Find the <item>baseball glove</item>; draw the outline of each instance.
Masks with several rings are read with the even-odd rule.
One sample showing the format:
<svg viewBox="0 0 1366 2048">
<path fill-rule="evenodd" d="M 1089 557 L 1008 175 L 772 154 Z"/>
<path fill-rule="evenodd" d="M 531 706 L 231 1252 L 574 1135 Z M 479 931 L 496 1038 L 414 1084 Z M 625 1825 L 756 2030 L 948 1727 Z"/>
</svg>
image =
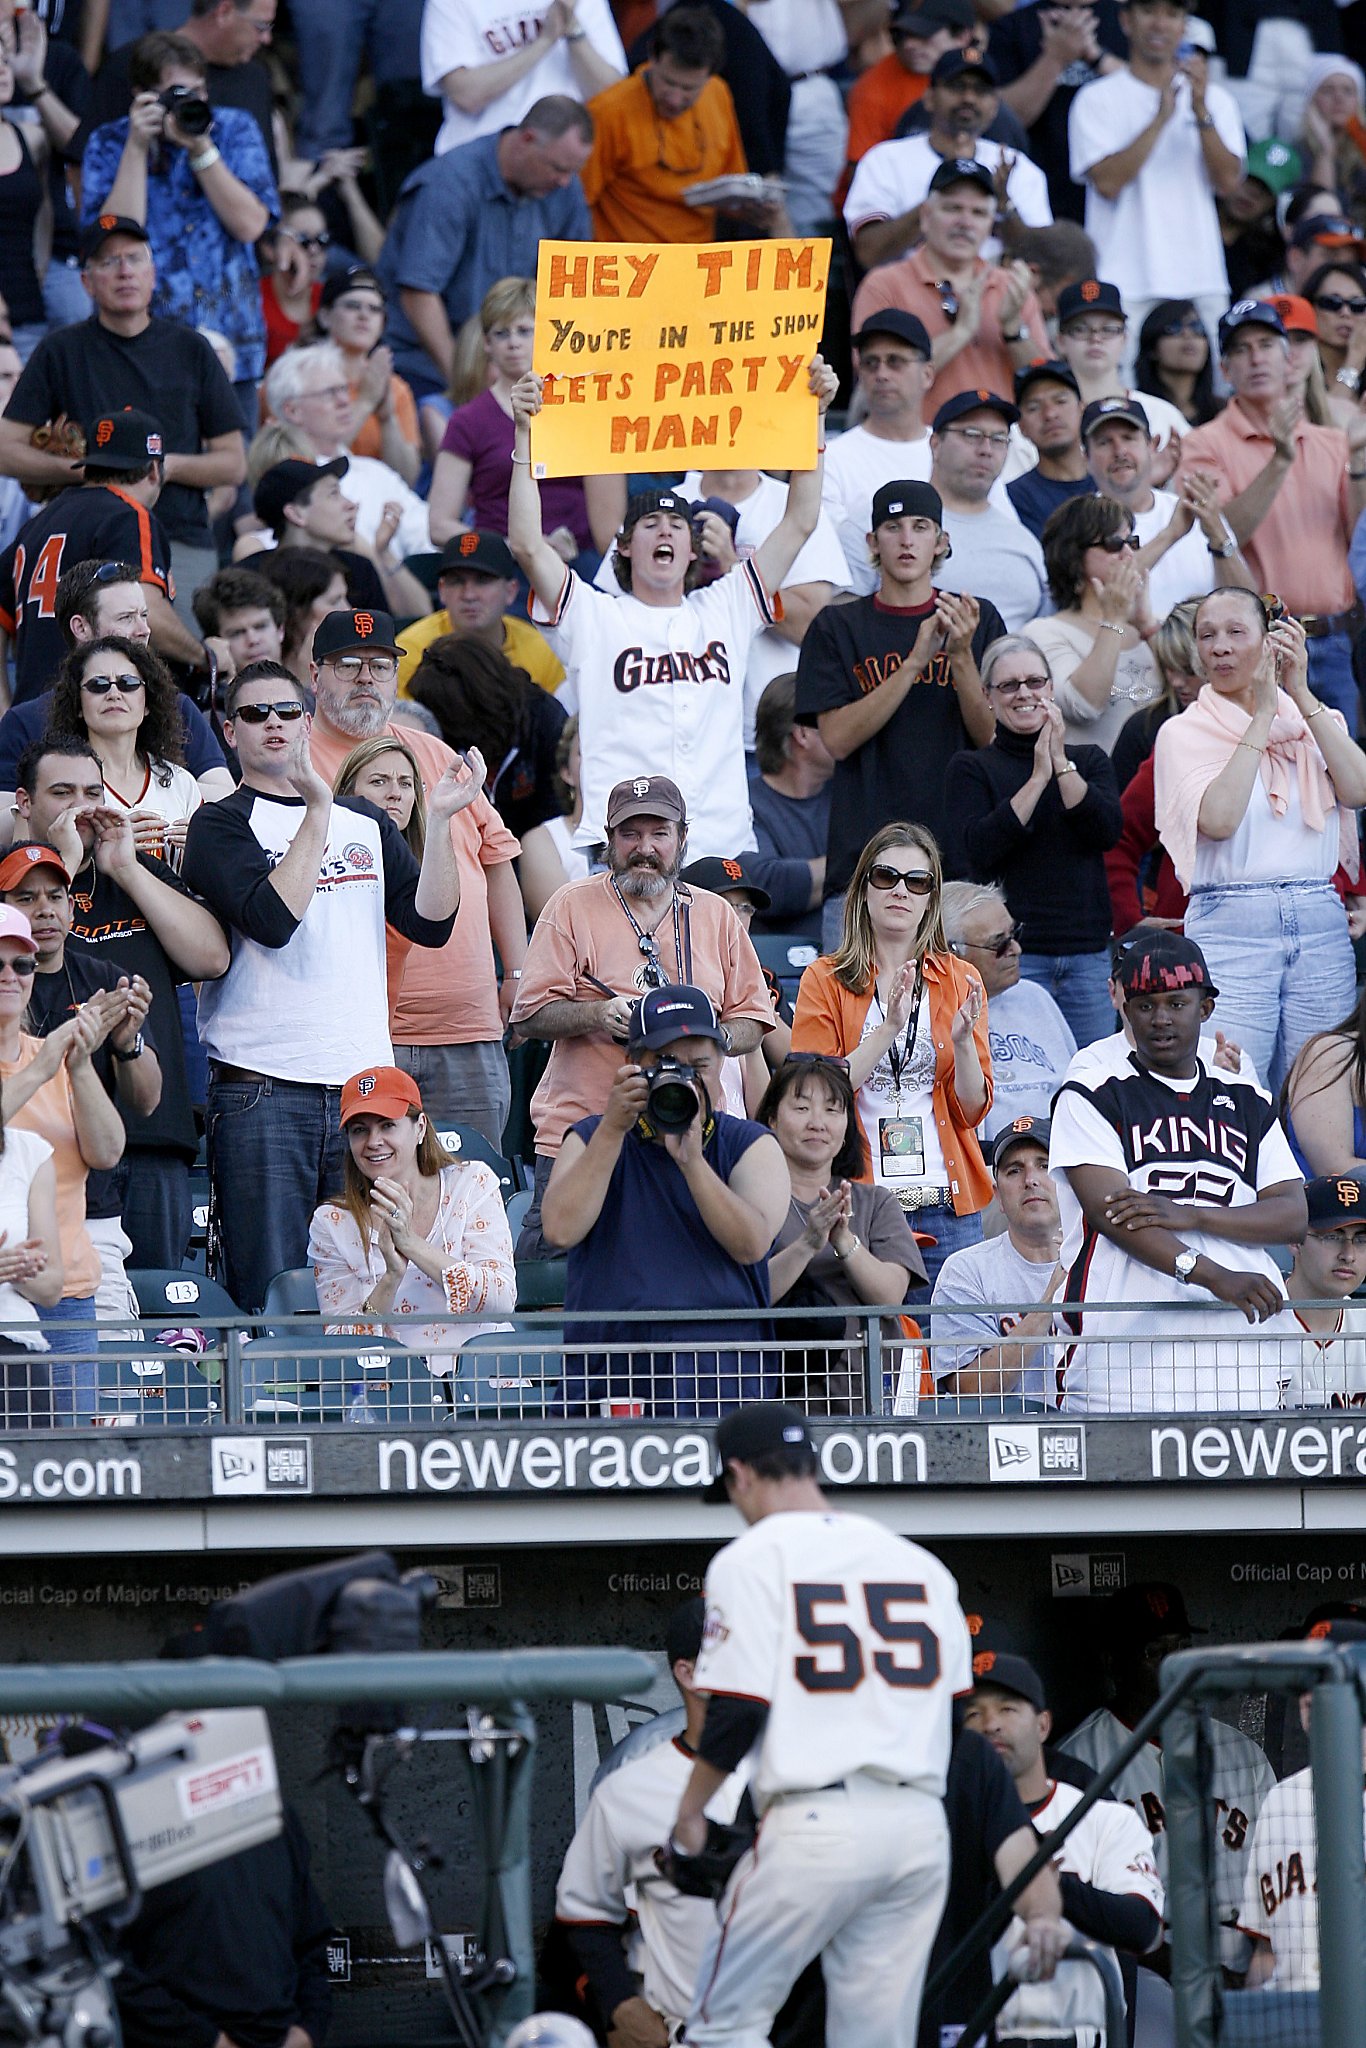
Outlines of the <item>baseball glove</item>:
<svg viewBox="0 0 1366 2048">
<path fill-rule="evenodd" d="M 722 1895 L 737 1864 L 753 1845 L 756 1830 L 750 1826 L 724 1824 L 708 1818 L 706 1843 L 700 1853 L 688 1854 L 676 1848 L 672 1841 L 655 1851 L 655 1863 L 661 1874 L 682 1893 L 689 1896 L 716 1899 Z"/>
</svg>

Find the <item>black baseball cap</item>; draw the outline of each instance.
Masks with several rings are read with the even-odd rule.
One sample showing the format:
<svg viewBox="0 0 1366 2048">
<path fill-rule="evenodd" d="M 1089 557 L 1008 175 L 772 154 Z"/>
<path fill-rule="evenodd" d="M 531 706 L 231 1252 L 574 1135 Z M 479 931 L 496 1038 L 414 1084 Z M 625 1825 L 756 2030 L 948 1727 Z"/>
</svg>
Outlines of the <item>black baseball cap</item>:
<svg viewBox="0 0 1366 2048">
<path fill-rule="evenodd" d="M 1366 1641 L 1366 1609 L 1356 1602 L 1329 1600 L 1316 1605 L 1305 1618 L 1297 1633 L 1305 1640 L 1335 1643 Z"/>
<path fill-rule="evenodd" d="M 1051 1123 L 1046 1118 L 1023 1115 L 1016 1118 L 998 1133 L 991 1146 L 990 1162 L 993 1172 L 997 1172 L 1005 1156 L 1015 1145 L 1024 1142 L 1033 1142 L 1042 1146 L 1046 1153 L 1049 1146 Z"/>
<path fill-rule="evenodd" d="M 704 1491 L 704 1501 L 723 1505 L 728 1499 L 725 1483 L 725 1465 L 727 1458 L 749 1462 L 784 1449 L 806 1450 L 814 1459 L 816 1452 L 805 1415 L 798 1408 L 778 1402 L 746 1403 L 718 1421 L 715 1433 L 715 1466 L 713 1478 Z"/>
<path fill-rule="evenodd" d="M 256 485 L 252 501 L 254 514 L 276 533 L 282 529 L 284 508 L 305 496 L 322 477 L 343 477 L 349 467 L 349 458 L 342 456 L 320 465 L 295 458 L 283 460 L 265 471 Z"/>
<path fill-rule="evenodd" d="M 917 316 L 898 308 L 890 307 L 871 312 L 865 319 L 858 333 L 852 336 L 851 343 L 855 349 L 862 349 L 871 337 L 880 334 L 898 338 L 929 361 L 932 351 L 932 345 L 926 329 Z"/>
<path fill-rule="evenodd" d="M 1157 930 L 1144 934 L 1125 953 L 1118 966 L 1117 977 L 1124 994 L 1170 992 L 1193 988 L 1210 997 L 1218 996 L 1201 948 L 1182 934 L 1174 931 Z"/>
<path fill-rule="evenodd" d="M 383 284 L 376 272 L 367 265 L 350 265 L 346 269 L 331 273 L 323 282 L 319 303 L 322 308 L 330 308 L 343 294 L 355 289 L 370 289 L 387 303 L 387 294 Z"/>
<path fill-rule="evenodd" d="M 691 501 L 675 490 L 654 488 L 636 494 L 629 499 L 621 531 L 629 529 L 640 519 L 654 512 L 665 512 L 675 514 L 691 523 L 694 508 Z"/>
<path fill-rule="evenodd" d="M 1252 325 L 1266 327 L 1280 336 L 1285 337 L 1285 328 L 1277 307 L 1264 300 L 1242 299 L 1231 306 L 1218 322 L 1218 344 L 1221 355 L 1226 353 L 1231 339 L 1241 328 Z"/>
<path fill-rule="evenodd" d="M 989 1649 L 973 1657 L 974 1691 L 985 1686 L 1023 1698 L 1037 1712 L 1043 1712 L 1047 1706 L 1042 1680 L 1028 1660 L 1018 1655 Z"/>
<path fill-rule="evenodd" d="M 661 776 L 640 776 L 624 780 L 613 786 L 607 801 L 605 822 L 608 833 L 631 817 L 649 816 L 686 824 L 685 801 L 677 784 L 669 778 Z"/>
<path fill-rule="evenodd" d="M 1094 429 L 1107 420 L 1122 420 L 1135 426 L 1148 438 L 1152 434 L 1148 416 L 1143 406 L 1131 396 L 1112 395 L 1090 402 L 1083 412 L 1081 424 L 1081 437 L 1084 443 Z"/>
<path fill-rule="evenodd" d="M 634 1008 L 628 1032 L 628 1045 L 631 1050 L 654 1049 L 684 1037 L 708 1038 L 724 1046 L 729 1044 L 728 1035 L 720 1023 L 710 998 L 699 988 L 686 984 L 669 984 L 662 988 L 649 991 Z"/>
<path fill-rule="evenodd" d="M 1064 287 L 1057 295 L 1057 321 L 1059 328 L 1065 327 L 1069 321 L 1081 315 L 1096 312 L 1110 313 L 1122 320 L 1126 318 L 1121 295 L 1117 286 L 1112 283 L 1092 278 L 1076 281 Z"/>
<path fill-rule="evenodd" d="M 89 422 L 84 428 L 86 451 L 83 461 L 86 471 L 103 469 L 120 470 L 136 468 L 163 457 L 163 443 L 159 423 L 147 414 L 130 408 L 103 415 Z"/>
<path fill-rule="evenodd" d="M 1290 234 L 1290 246 L 1298 250 L 1313 246 L 1339 250 L 1358 249 L 1363 239 L 1361 227 L 1346 216 L 1327 214 L 1304 215 L 1295 225 Z"/>
<path fill-rule="evenodd" d="M 470 571 L 492 578 L 516 578 L 517 572 L 516 563 L 504 538 L 496 533 L 481 531 L 467 531 L 451 535 L 441 552 L 437 569 L 438 578 L 460 571 Z"/>
<path fill-rule="evenodd" d="M 1305 1189 L 1309 1229 L 1323 1231 L 1366 1222 L 1366 1183 L 1359 1177 L 1351 1175 L 1326 1175 L 1309 1180 Z"/>
<path fill-rule="evenodd" d="M 880 487 L 873 497 L 869 529 L 874 531 L 887 520 L 908 516 L 929 518 L 942 527 L 943 520 L 942 500 L 937 490 L 927 482 L 911 480 L 889 482 Z"/>
<path fill-rule="evenodd" d="M 890 25 L 892 36 L 909 35 L 928 37 L 945 28 L 966 31 L 975 27 L 975 15 L 971 0 L 913 0 L 893 15 Z"/>
<path fill-rule="evenodd" d="M 953 158 L 942 161 L 933 175 L 928 188 L 930 192 L 939 192 L 962 183 L 972 183 L 989 196 L 994 196 L 995 189 L 992 171 L 986 164 L 976 159 Z M 936 80 L 945 58 L 934 68 Z"/>
<path fill-rule="evenodd" d="M 1018 409 L 1010 401 L 984 387 L 958 392 L 940 407 L 931 424 L 933 432 L 938 433 L 969 413 L 987 408 L 997 413 L 1011 426 L 1019 419 Z"/>
<path fill-rule="evenodd" d="M 677 1606 L 669 1616 L 665 1637 L 666 1656 L 670 1670 L 677 1661 L 695 1662 L 700 1653 L 705 1619 L 705 1600 L 699 1595 L 694 1595 Z"/>
<path fill-rule="evenodd" d="M 313 659 L 319 662 L 331 655 L 347 652 L 378 651 L 400 654 L 394 622 L 389 612 L 345 609 L 327 614 L 316 627 L 313 638 Z"/>
<path fill-rule="evenodd" d="M 972 50 L 955 47 L 943 53 L 934 65 L 930 78 L 932 84 L 946 83 L 966 72 L 974 72 L 984 76 L 993 88 L 999 86 L 999 73 L 989 58 Z"/>
<path fill-rule="evenodd" d="M 105 241 L 115 235 L 123 235 L 150 245 L 150 237 L 144 225 L 130 217 L 108 213 L 100 215 L 83 233 L 80 243 L 80 257 L 83 264 L 87 264 L 97 256 Z"/>
<path fill-rule="evenodd" d="M 764 911 L 771 906 L 771 895 L 752 876 L 747 868 L 745 855 L 730 857 L 705 857 L 691 863 L 681 871 L 680 879 L 688 885 L 715 893 L 742 892 L 750 898 L 757 910 Z"/>
<path fill-rule="evenodd" d="M 1106 1605 L 1106 1621 L 1112 1639 L 1129 1641 L 1139 1646 L 1166 1636 L 1189 1636 L 1208 1631 L 1192 1629 L 1182 1590 L 1172 1582 L 1138 1581 L 1113 1593 Z"/>
<path fill-rule="evenodd" d="M 1037 382 L 1048 381 L 1063 385 L 1080 399 L 1081 393 L 1076 376 L 1070 365 L 1063 360 L 1054 358 L 1041 358 L 1032 362 L 1016 374 L 1014 392 L 1017 405 L 1022 402 L 1027 391 Z"/>
</svg>

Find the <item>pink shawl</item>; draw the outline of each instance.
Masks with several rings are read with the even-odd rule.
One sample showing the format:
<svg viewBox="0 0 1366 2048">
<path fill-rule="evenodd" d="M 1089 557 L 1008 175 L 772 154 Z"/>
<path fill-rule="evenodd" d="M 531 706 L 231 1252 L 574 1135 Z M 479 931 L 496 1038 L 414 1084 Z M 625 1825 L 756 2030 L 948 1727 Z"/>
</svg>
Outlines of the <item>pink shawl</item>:
<svg viewBox="0 0 1366 2048">
<path fill-rule="evenodd" d="M 1158 831 L 1183 887 L 1189 890 L 1194 872 L 1200 806 L 1207 789 L 1226 764 L 1251 721 L 1248 713 L 1206 683 L 1192 705 L 1160 726 L 1154 752 L 1155 817 Z M 1355 881 L 1360 863 L 1355 813 L 1338 802 L 1329 772 L 1308 725 L 1287 693 L 1281 690 L 1259 772 L 1275 817 L 1286 814 L 1291 775 L 1296 779 L 1303 818 L 1310 829 L 1321 831 L 1335 808 L 1338 816 L 1341 864 Z M 1346 732 L 1346 722 L 1335 709 L 1324 712 Z"/>
</svg>

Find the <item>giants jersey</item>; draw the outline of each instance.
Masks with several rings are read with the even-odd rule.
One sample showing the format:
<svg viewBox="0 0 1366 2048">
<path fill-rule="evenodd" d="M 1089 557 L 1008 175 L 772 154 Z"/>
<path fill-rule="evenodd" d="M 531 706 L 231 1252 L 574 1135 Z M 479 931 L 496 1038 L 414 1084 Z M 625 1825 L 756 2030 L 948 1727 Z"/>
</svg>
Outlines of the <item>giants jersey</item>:
<svg viewBox="0 0 1366 2048">
<path fill-rule="evenodd" d="M 584 811 L 574 844 L 587 847 L 605 840 L 606 798 L 619 780 L 659 774 L 673 778 L 684 796 L 688 816 L 689 858 L 733 856 L 756 846 L 750 812 L 743 743 L 744 685 L 750 645 L 759 633 L 782 617 L 780 602 L 770 598 L 751 560 L 671 607 L 650 607 L 625 593 L 613 598 L 568 571 L 552 617 L 544 619 L 533 601 L 532 617 L 544 625 L 569 674 L 558 699 L 580 718 Z"/>
<path fill-rule="evenodd" d="M 706 1621 L 695 1681 L 704 1692 L 758 1702 L 769 1708 L 754 1770 L 755 1803 L 761 1811 L 784 1793 L 815 1790 L 861 1772 L 943 1796 L 950 1747 L 952 1698 L 972 1685 L 969 1636 L 952 1576 L 933 1555 L 861 1515 L 801 1512 L 766 1516 L 713 1558 L 706 1576 Z"/>
<path fill-rule="evenodd" d="M 1102 1799 L 1084 1816 L 1056 1854 L 1056 1867 L 1103 1892 L 1142 1899 L 1162 1915 L 1166 1894 L 1154 1859 L 1152 1838 L 1134 1810 L 1116 1800 Z M 995 2026 L 1000 2038 L 1085 2027 L 1103 2032 L 1105 2017 L 1103 1989 L 1095 1972 L 1088 1964 L 1063 1962 L 1050 1982 L 1022 1986 L 1006 2005 Z M 1032 1824 L 1041 1839 L 1052 1833 L 1084 1796 L 1076 1786 L 1053 1782 L 1044 1803 L 1031 1814 Z M 998 1980 L 1004 1975 L 1007 1960 L 1024 1935 L 1018 1920 L 995 1950 L 992 1963 Z M 1123 2042 L 1106 2048 L 1125 2048 Z"/>
<path fill-rule="evenodd" d="M 643 1943 L 643 1996 L 665 2018 L 680 2023 L 688 2014 L 704 1950 L 716 1927 L 714 1902 L 681 1894 L 656 1869 L 653 1852 L 668 1840 L 694 1760 L 691 1754 L 676 1738 L 629 1760 L 597 1782 L 565 1858 L 556 1893 L 556 1919 L 565 1924 L 623 1927 L 634 1910 Z M 743 1771 L 732 1774 L 708 1803 L 707 1816 L 726 1823 L 732 1821 L 746 1782 Z"/>
<path fill-rule="evenodd" d="M 158 518 L 117 487 L 100 485 L 67 489 L 39 510 L 0 557 L 0 628 L 15 640 L 16 680 L 14 699 L 17 703 L 50 689 L 66 650 L 56 618 L 56 590 L 60 576 L 78 563 L 92 560 L 124 562 L 134 568 L 139 582 L 174 596 L 169 543 Z"/>
<path fill-rule="evenodd" d="M 1283 1780 L 1270 1792 L 1259 1816 L 1248 1866 L 1239 1924 L 1247 1934 L 1270 1943 L 1274 1961 L 1273 1984 L 1276 1989 L 1317 1991 L 1320 1987 L 1317 1899 L 1317 1836 L 1311 1771 L 1307 1768 Z M 1366 1799 L 1363 1795 L 1363 1825 L 1366 1830 Z"/>
<path fill-rule="evenodd" d="M 1088 1223 L 1070 1185 L 1068 1169 L 1086 1164 L 1114 1168 L 1136 1189 L 1165 1195 L 1188 1207 L 1228 1208 L 1249 1205 L 1265 1187 L 1302 1179 L 1270 1101 L 1259 1088 L 1232 1075 L 1200 1069 L 1195 1077 L 1174 1082 L 1149 1072 L 1131 1054 L 1120 1071 L 1092 1081 L 1066 1080 L 1054 1103 L 1049 1162 L 1058 1185 L 1066 1300 L 1084 1304 L 1067 1319 L 1077 1341 L 1063 1356 L 1060 1391 L 1064 1408 L 1094 1412 L 1208 1412 L 1219 1409 L 1274 1410 L 1282 1405 L 1287 1372 L 1273 1338 L 1295 1335 L 1293 1318 L 1283 1313 L 1258 1326 L 1255 1335 L 1240 1309 L 1209 1306 L 1214 1297 L 1140 1262 Z M 1181 1242 L 1222 1266 L 1264 1276 L 1283 1294 L 1279 1271 L 1268 1250 L 1182 1229 Z M 1188 1312 L 1158 1322 L 1146 1308 L 1125 1314 L 1123 1304 L 1165 1302 Z"/>
</svg>

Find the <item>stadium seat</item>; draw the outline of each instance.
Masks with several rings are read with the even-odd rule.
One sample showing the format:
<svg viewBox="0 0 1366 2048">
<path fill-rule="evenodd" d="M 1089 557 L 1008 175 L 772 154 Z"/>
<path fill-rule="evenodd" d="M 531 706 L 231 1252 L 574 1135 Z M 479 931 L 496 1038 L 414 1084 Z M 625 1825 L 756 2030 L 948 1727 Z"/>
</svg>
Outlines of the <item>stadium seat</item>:
<svg viewBox="0 0 1366 2048">
<path fill-rule="evenodd" d="M 777 977 L 787 995 L 793 996 L 804 969 L 818 956 L 820 948 L 814 941 L 797 935 L 785 934 L 751 933 L 752 942 L 761 964 Z"/>
<path fill-rule="evenodd" d="M 563 1375 L 563 1357 L 560 1351 L 540 1348 L 542 1343 L 558 1341 L 562 1333 L 558 1329 L 532 1330 L 517 1331 L 482 1332 L 470 1338 L 461 1348 L 450 1384 L 456 1417 L 482 1416 L 518 1419 L 543 1416 L 546 1403 Z"/>
<path fill-rule="evenodd" d="M 208 1424 L 219 1409 L 215 1393 L 194 1359 L 171 1349 L 133 1359 L 99 1359 L 94 1425 L 98 1427 L 200 1426 Z"/>
<path fill-rule="evenodd" d="M 1055 1412 L 1040 1400 L 1009 1394 L 989 1395 L 940 1395 L 921 1404 L 918 1416 L 951 1419 L 975 1419 L 999 1416 L 1044 1415 Z"/>
<path fill-rule="evenodd" d="M 247 1420 L 269 1425 L 292 1425 L 300 1423 L 403 1424 L 433 1420 L 432 1382 L 421 1359 L 386 1339 L 309 1333 L 306 1352 L 296 1351 L 296 1339 L 270 1336 L 249 1342 L 243 1349 L 244 1411 Z M 448 1413 L 441 1402 L 435 1420 Z"/>
<path fill-rule="evenodd" d="M 301 1267 L 281 1271 L 269 1282 L 261 1316 L 268 1327 L 282 1317 L 303 1316 L 318 1317 L 319 1307 L 312 1267 Z"/>
<path fill-rule="evenodd" d="M 520 1176 L 514 1163 L 496 1151 L 482 1133 L 469 1126 L 461 1124 L 434 1125 L 437 1137 L 447 1152 L 454 1156 L 479 1160 L 493 1168 L 497 1174 L 505 1201 L 520 1187 Z"/>
<path fill-rule="evenodd" d="M 506 1199 L 505 1206 L 509 1225 L 514 1245 L 516 1244 L 521 1227 L 532 1200 L 532 1190 L 524 1187 Z"/>
<path fill-rule="evenodd" d="M 182 1314 L 187 1322 L 201 1325 L 241 1318 L 243 1312 L 219 1283 L 204 1275 L 182 1269 L 130 1269 L 127 1276 L 132 1285 L 141 1315 L 163 1319 Z"/>
<path fill-rule="evenodd" d="M 520 1261 L 516 1266 L 517 1306 L 523 1310 L 559 1308 L 564 1304 L 567 1270 L 567 1262 L 562 1258 Z"/>
</svg>

